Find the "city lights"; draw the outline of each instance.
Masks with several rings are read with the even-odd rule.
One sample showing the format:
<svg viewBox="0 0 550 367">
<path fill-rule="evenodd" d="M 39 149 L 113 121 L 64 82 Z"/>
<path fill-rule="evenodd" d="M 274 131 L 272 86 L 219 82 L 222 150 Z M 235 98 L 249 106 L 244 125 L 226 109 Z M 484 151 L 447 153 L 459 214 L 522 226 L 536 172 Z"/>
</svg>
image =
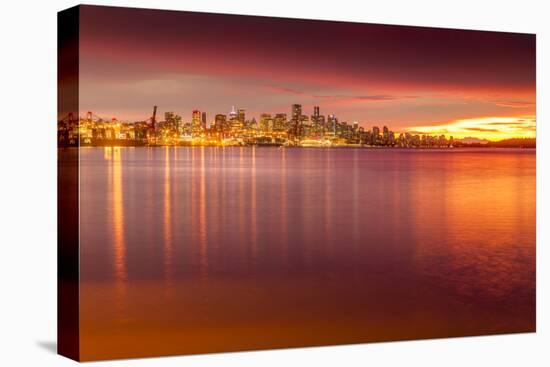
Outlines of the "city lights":
<svg viewBox="0 0 550 367">
<path fill-rule="evenodd" d="M 509 139 L 509 146 L 529 147 L 534 146 L 534 118 L 515 119 L 511 118 L 493 118 L 461 120 L 449 125 L 419 127 L 397 134 L 384 125 L 381 130 L 377 125 L 368 130 L 354 122 L 341 121 L 333 114 L 321 115 L 319 106 L 313 106 L 312 115 L 305 115 L 301 104 L 293 104 L 288 115 L 284 112 L 260 114 L 259 119 L 247 117 L 245 109 L 233 106 L 228 114 L 217 114 L 213 116 L 204 111 L 193 110 L 189 121 L 185 121 L 183 117 L 171 111 L 165 112 L 163 120 L 157 122 L 157 106 L 154 106 L 152 116 L 144 121 L 126 122 L 120 121 L 115 118 L 107 119 L 100 117 L 89 111 L 83 116 L 76 117 L 70 113 L 58 122 L 58 139 L 60 146 L 207 146 L 283 146 L 306 147 L 377 147 L 400 148 L 448 148 L 476 144 L 484 147 L 489 141 L 485 140 L 496 128 L 514 131 L 532 126 L 532 133 L 525 137 L 531 139 Z M 468 132 L 473 132 L 476 138 L 470 138 L 468 144 L 465 143 Z"/>
</svg>

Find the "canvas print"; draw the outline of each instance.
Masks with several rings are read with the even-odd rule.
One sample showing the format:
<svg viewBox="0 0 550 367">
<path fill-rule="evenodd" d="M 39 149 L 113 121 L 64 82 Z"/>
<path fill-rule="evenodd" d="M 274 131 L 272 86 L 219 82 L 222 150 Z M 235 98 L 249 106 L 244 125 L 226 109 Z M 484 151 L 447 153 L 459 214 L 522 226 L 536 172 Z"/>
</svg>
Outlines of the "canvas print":
<svg viewBox="0 0 550 367">
<path fill-rule="evenodd" d="M 535 35 L 512 33 L 93 6 L 79 6 L 59 12 L 58 214 L 59 298 L 58 353 L 77 360 L 94 360 L 530 332 L 535 332 L 536 112 Z"/>
</svg>

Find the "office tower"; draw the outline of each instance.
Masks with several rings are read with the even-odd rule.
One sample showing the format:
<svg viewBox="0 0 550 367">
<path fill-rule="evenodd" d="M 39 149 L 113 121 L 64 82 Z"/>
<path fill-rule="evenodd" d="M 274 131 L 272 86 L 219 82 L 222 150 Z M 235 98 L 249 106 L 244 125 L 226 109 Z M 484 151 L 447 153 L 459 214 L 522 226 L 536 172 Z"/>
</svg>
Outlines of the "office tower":
<svg viewBox="0 0 550 367">
<path fill-rule="evenodd" d="M 337 123 L 338 121 L 335 115 L 330 114 L 327 116 L 326 131 L 327 132 L 331 134 L 331 135 L 336 136 L 337 130 Z"/>
<path fill-rule="evenodd" d="M 295 138 L 299 136 L 300 134 L 300 121 L 302 114 L 302 106 L 299 104 L 293 104 L 291 107 L 291 122 L 290 126 L 289 135 L 293 136 Z"/>
<path fill-rule="evenodd" d="M 299 120 L 298 129 L 298 136 L 303 137 L 305 137 L 309 135 L 310 131 L 310 127 L 311 127 L 309 123 L 310 121 L 308 116 L 306 115 L 301 115 Z"/>
<path fill-rule="evenodd" d="M 271 131 L 273 126 L 273 122 L 271 116 L 271 114 L 266 113 L 262 113 L 260 116 L 260 130 L 263 132 L 267 132 Z"/>
<path fill-rule="evenodd" d="M 389 130 L 387 126 L 383 126 L 383 142 L 384 144 L 388 144 L 389 142 Z"/>
<path fill-rule="evenodd" d="M 292 115 L 291 113 L 292 118 L 290 118 L 294 121 L 298 121 L 299 120 L 301 115 L 302 115 L 302 106 L 299 104 L 293 104 L 292 107 Z"/>
<path fill-rule="evenodd" d="M 226 115 L 221 114 L 217 114 L 216 116 L 215 114 L 215 129 L 219 132 L 224 132 L 227 126 Z"/>
<path fill-rule="evenodd" d="M 230 112 L 229 113 L 229 119 L 230 121 L 233 120 L 237 119 L 237 111 L 235 110 L 235 106 L 232 106 L 232 108 Z"/>
<path fill-rule="evenodd" d="M 243 126 L 245 123 L 245 109 L 239 108 L 237 111 L 237 119 Z"/>
<path fill-rule="evenodd" d="M 201 124 L 203 129 L 206 129 L 207 125 L 207 117 L 206 112 L 202 112 L 201 120 Z"/>
<path fill-rule="evenodd" d="M 286 130 L 287 128 L 287 115 L 284 113 L 277 113 L 274 118 L 273 125 L 274 132 L 275 131 L 281 132 Z"/>
<path fill-rule="evenodd" d="M 372 144 L 377 145 L 380 139 L 380 130 L 378 126 L 373 126 L 372 131 Z"/>
<path fill-rule="evenodd" d="M 192 113 L 192 134 L 195 135 L 199 135 L 202 131 L 201 112 L 198 110 L 193 110 Z"/>
<path fill-rule="evenodd" d="M 175 129 L 177 136 L 178 134 L 179 136 L 182 123 L 182 117 L 179 115 L 173 115 L 173 118 L 174 128 Z"/>
<path fill-rule="evenodd" d="M 319 121 L 319 106 L 314 106 L 313 109 L 313 114 L 311 117 L 311 122 L 312 124 L 315 128 L 318 127 Z"/>
<path fill-rule="evenodd" d="M 318 123 L 320 131 L 321 137 L 324 137 L 325 133 L 327 129 L 325 120 L 325 116 L 323 115 L 319 115 L 318 118 Z"/>
<path fill-rule="evenodd" d="M 258 124 L 255 118 L 253 116 L 252 120 L 250 120 L 246 121 L 246 125 L 248 129 L 258 130 Z"/>
<path fill-rule="evenodd" d="M 322 127 L 320 124 L 319 106 L 314 106 L 313 109 L 313 114 L 311 117 L 311 132 L 313 135 L 320 136 L 322 133 Z"/>
</svg>

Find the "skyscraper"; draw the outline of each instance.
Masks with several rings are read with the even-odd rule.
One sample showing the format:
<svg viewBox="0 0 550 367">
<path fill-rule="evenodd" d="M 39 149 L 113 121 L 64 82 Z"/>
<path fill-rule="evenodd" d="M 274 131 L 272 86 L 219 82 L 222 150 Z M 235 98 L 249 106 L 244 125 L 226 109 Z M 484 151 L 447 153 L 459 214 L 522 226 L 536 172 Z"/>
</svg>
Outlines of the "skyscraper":
<svg viewBox="0 0 550 367">
<path fill-rule="evenodd" d="M 295 138 L 296 138 L 300 136 L 300 126 L 302 114 L 302 106 L 299 104 L 293 104 L 291 108 L 291 124 L 289 134 Z"/>
<path fill-rule="evenodd" d="M 336 116 L 331 114 L 327 116 L 326 129 L 327 132 L 335 136 L 336 136 L 337 124 L 337 120 Z"/>
<path fill-rule="evenodd" d="M 237 111 L 235 110 L 235 106 L 232 106 L 232 108 L 230 112 L 229 113 L 229 120 L 232 120 L 237 118 Z"/>
<path fill-rule="evenodd" d="M 372 142 L 370 142 L 374 145 L 377 144 L 380 138 L 380 131 L 379 127 L 375 126 L 373 126 L 372 131 Z"/>
<path fill-rule="evenodd" d="M 238 131 L 243 128 L 244 123 L 244 110 L 239 110 L 241 109 L 236 110 L 234 105 L 232 108 L 229 114 L 229 125 L 231 133 L 234 134 Z M 242 117 L 238 114 L 242 111 Z M 241 122 L 241 118 L 242 120 L 243 122 Z"/>
<path fill-rule="evenodd" d="M 221 114 L 217 114 L 215 117 L 215 127 L 218 132 L 224 132 L 227 126 L 225 125 L 227 124 L 226 119 L 226 115 Z"/>
<path fill-rule="evenodd" d="M 245 122 L 245 109 L 239 108 L 237 111 L 237 119 L 243 126 Z"/>
<path fill-rule="evenodd" d="M 387 126 L 383 126 L 383 142 L 384 144 L 388 144 L 389 142 L 389 138 L 390 138 L 389 134 L 389 130 Z"/>
<path fill-rule="evenodd" d="M 260 116 L 260 130 L 263 132 L 267 132 L 272 131 L 273 127 L 273 121 L 271 115 L 271 114 L 266 113 L 262 113 Z"/>
<path fill-rule="evenodd" d="M 292 120 L 297 121 L 299 120 L 302 114 L 302 106 L 299 104 L 293 104 L 292 107 L 292 112 L 291 117 L 292 115 Z"/>
<path fill-rule="evenodd" d="M 280 132 L 285 131 L 287 128 L 287 115 L 284 113 L 277 113 L 275 116 L 273 124 L 274 125 L 273 129 Z"/>
<path fill-rule="evenodd" d="M 199 110 L 193 110 L 192 113 L 192 134 L 194 135 L 198 135 L 202 132 L 201 113 Z"/>
<path fill-rule="evenodd" d="M 313 114 L 311 117 L 312 132 L 316 135 L 318 136 L 322 136 L 324 131 L 322 124 L 321 126 L 321 121 L 319 111 L 320 111 L 319 106 L 314 106 L 313 109 Z"/>
<path fill-rule="evenodd" d="M 201 123 L 203 129 L 206 129 L 207 125 L 207 117 L 206 112 L 202 112 Z"/>
</svg>

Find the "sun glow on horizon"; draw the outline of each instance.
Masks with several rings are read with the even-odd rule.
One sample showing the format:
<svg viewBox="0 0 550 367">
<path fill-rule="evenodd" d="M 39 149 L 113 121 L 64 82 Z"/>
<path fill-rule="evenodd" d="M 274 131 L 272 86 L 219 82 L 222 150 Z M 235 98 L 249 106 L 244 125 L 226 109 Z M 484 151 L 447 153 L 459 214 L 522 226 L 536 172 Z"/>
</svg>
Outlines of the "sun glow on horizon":
<svg viewBox="0 0 550 367">
<path fill-rule="evenodd" d="M 514 138 L 536 138 L 536 118 L 533 114 L 528 116 L 508 117 L 486 117 L 456 120 L 445 124 L 418 126 L 407 129 L 408 133 L 438 135 L 442 134 L 459 138 L 473 137 L 481 139 L 491 140 L 493 141 Z"/>
</svg>

